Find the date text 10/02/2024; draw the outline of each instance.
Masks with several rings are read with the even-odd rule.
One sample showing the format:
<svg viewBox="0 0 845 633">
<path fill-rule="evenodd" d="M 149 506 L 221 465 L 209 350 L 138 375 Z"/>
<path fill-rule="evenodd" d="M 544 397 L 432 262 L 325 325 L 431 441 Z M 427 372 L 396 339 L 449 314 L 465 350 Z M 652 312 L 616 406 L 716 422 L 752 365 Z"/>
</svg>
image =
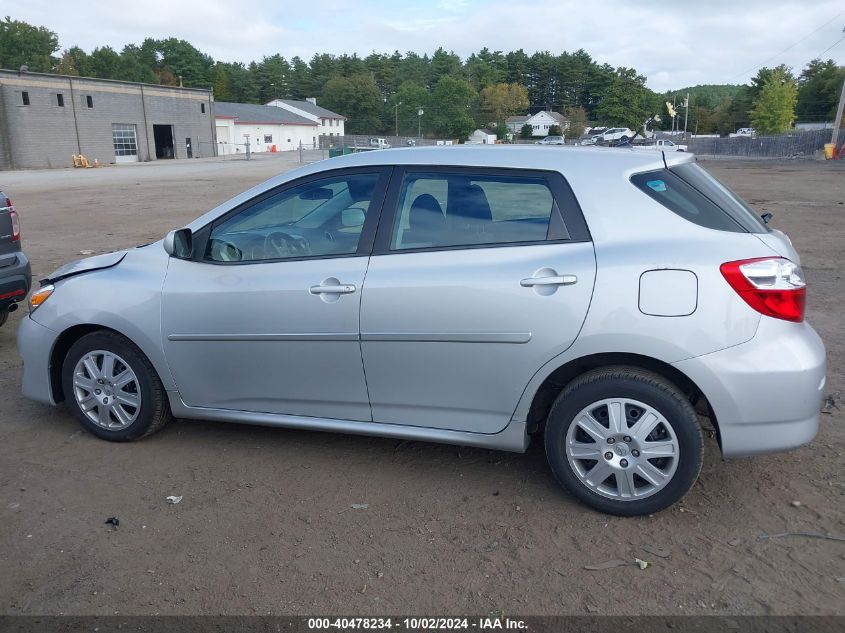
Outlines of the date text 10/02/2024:
<svg viewBox="0 0 845 633">
<path fill-rule="evenodd" d="M 476 618 L 422 617 L 388 618 L 372 617 L 339 617 L 337 618 L 309 618 L 307 622 L 308 628 L 312 630 L 390 630 L 394 629 L 411 631 L 434 630 L 521 630 L 526 628 L 525 622 L 518 619 L 495 617 L 480 617 Z"/>
</svg>

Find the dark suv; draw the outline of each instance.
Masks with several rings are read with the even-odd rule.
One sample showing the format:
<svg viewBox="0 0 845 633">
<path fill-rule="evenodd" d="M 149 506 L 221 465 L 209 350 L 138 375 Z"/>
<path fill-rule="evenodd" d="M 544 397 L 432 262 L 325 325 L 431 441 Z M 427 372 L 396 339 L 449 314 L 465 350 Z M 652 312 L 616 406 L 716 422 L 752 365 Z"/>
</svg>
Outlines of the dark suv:
<svg viewBox="0 0 845 633">
<path fill-rule="evenodd" d="M 18 215 L 7 195 L 0 190 L 0 325 L 4 324 L 9 313 L 17 308 L 17 302 L 24 300 L 29 291 L 31 283 L 31 270 L 29 261 L 22 251 L 20 237 L 20 225 Z"/>
</svg>

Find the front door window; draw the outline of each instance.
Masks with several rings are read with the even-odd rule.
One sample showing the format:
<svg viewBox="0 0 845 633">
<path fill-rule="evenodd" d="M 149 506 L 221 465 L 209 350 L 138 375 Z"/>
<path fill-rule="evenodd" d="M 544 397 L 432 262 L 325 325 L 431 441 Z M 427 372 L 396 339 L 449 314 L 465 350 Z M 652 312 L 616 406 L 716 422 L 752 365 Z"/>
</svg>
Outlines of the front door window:
<svg viewBox="0 0 845 633">
<path fill-rule="evenodd" d="M 379 174 L 368 173 L 339 176 L 312 181 L 264 198 L 225 218 L 213 227 L 204 257 L 207 261 L 222 262 L 247 262 L 347 255 L 356 253 L 364 224 L 369 213 Z"/>
</svg>

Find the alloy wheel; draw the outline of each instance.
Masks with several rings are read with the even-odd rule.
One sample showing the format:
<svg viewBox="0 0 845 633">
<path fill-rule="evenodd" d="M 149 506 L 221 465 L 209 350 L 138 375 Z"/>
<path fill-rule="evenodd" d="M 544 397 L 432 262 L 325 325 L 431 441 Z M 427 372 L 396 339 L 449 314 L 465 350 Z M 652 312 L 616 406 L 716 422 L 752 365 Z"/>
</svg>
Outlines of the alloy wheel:
<svg viewBox="0 0 845 633">
<path fill-rule="evenodd" d="M 129 426 L 137 419 L 141 406 L 141 395 L 137 377 L 126 361 L 115 353 L 103 350 L 94 350 L 84 355 L 76 364 L 73 375 L 73 390 L 76 403 L 87 418 L 102 428 L 109 430 L 120 430 Z"/>
</svg>

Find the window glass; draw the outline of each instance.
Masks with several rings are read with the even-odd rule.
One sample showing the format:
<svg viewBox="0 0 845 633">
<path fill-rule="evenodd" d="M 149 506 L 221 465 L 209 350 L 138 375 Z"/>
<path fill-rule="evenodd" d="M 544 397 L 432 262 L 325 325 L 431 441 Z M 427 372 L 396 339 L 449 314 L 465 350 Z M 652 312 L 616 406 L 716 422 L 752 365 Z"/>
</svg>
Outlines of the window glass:
<svg viewBox="0 0 845 633">
<path fill-rule="evenodd" d="M 631 182 L 642 191 L 671 211 L 689 221 L 698 225 L 711 229 L 734 232 L 745 232 L 741 226 L 717 205 L 685 181 L 668 169 L 662 169 L 654 171 L 637 174 L 631 177 Z"/>
<path fill-rule="evenodd" d="M 746 230 L 753 233 L 768 233 L 769 229 L 758 215 L 733 191 L 695 163 L 688 163 L 671 168 L 671 170 L 717 205 Z"/>
<path fill-rule="evenodd" d="M 112 124 L 112 128 L 113 144 L 116 156 L 137 156 L 137 147 L 136 128 L 134 124 Z"/>
<path fill-rule="evenodd" d="M 544 177 L 532 176 L 502 176 L 474 175 L 470 173 L 406 173 L 399 198 L 399 208 L 394 223 L 391 245 L 391 250 L 455 246 L 543 241 L 547 238 L 552 212 L 558 214 L 552 193 Z"/>
<path fill-rule="evenodd" d="M 22 105 L 26 106 L 30 105 L 29 93 L 27 91 L 23 91 L 21 94 L 22 100 Z"/>
<path fill-rule="evenodd" d="M 354 254 L 357 250 L 360 237 L 378 179 L 378 174 L 356 174 L 318 180 L 290 188 L 253 203 L 213 227 L 206 250 L 205 259 L 218 262 L 275 260 L 282 259 Z"/>
</svg>

